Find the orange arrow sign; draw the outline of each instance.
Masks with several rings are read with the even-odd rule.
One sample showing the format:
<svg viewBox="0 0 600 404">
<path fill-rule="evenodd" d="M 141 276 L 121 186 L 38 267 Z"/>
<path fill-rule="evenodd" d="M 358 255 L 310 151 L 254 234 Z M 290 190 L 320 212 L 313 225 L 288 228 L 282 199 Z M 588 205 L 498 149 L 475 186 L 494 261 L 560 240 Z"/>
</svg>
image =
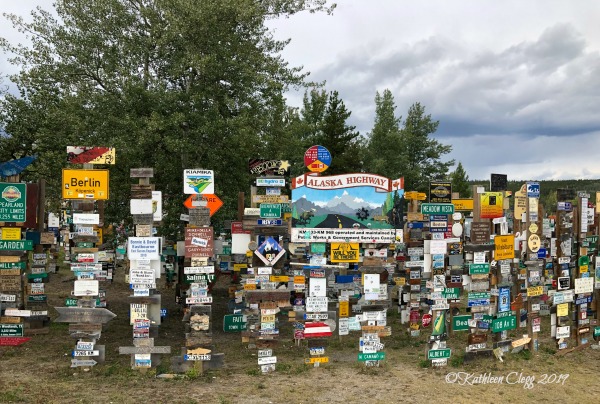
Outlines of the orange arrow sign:
<svg viewBox="0 0 600 404">
<path fill-rule="evenodd" d="M 183 205 L 189 209 L 192 209 L 203 205 L 199 203 L 203 201 L 207 203 L 205 206 L 209 208 L 210 212 L 210 216 L 212 216 L 222 207 L 223 203 L 219 197 L 214 194 L 191 194 L 185 201 Z"/>
</svg>

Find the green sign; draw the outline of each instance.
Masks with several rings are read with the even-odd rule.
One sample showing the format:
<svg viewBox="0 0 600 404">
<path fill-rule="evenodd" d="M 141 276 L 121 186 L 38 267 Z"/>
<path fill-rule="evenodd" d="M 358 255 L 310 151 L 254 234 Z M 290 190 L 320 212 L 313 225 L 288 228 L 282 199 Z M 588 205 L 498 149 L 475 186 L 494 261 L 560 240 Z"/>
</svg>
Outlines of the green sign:
<svg viewBox="0 0 600 404">
<path fill-rule="evenodd" d="M 78 299 L 74 298 L 66 298 L 65 301 L 65 306 L 68 307 L 76 307 L 78 302 Z"/>
<path fill-rule="evenodd" d="M 26 222 L 26 184 L 20 183 L 0 183 L 0 222 Z"/>
<path fill-rule="evenodd" d="M 498 332 L 515 329 L 517 325 L 517 323 L 516 316 L 509 316 L 504 318 L 494 319 L 492 322 L 492 332 Z"/>
<path fill-rule="evenodd" d="M 448 348 L 446 349 L 429 350 L 428 353 L 428 360 L 439 359 L 445 359 L 450 358 L 451 354 L 451 349 Z"/>
<path fill-rule="evenodd" d="M 20 269 L 24 269 L 26 268 L 26 264 L 25 262 L 7 263 L 1 263 L 0 261 L 0 269 L 13 269 L 17 268 Z"/>
<path fill-rule="evenodd" d="M 384 360 L 385 358 L 385 352 L 377 352 L 375 353 L 358 353 L 358 361 L 375 361 Z"/>
<path fill-rule="evenodd" d="M 27 273 L 27 278 L 32 281 L 32 283 L 38 282 L 43 282 L 44 279 L 48 277 L 48 273 L 44 273 L 34 274 L 29 273 L 28 275 Z"/>
<path fill-rule="evenodd" d="M 28 298 L 28 302 L 46 302 L 47 300 L 47 295 L 29 295 Z"/>
<path fill-rule="evenodd" d="M 231 246 L 229 245 L 224 245 L 223 247 L 223 251 L 222 255 L 231 255 Z"/>
<path fill-rule="evenodd" d="M 584 266 L 589 265 L 589 257 L 586 255 L 580 257 L 579 258 L 578 262 L 579 266 Z"/>
<path fill-rule="evenodd" d="M 469 330 L 469 328 L 468 321 L 472 318 L 471 315 L 463 315 L 461 316 L 453 316 L 452 321 L 452 330 L 455 331 L 464 331 Z"/>
<path fill-rule="evenodd" d="M 326 252 L 326 243 L 311 243 L 310 246 L 311 253 L 318 254 L 325 254 Z"/>
<path fill-rule="evenodd" d="M 263 218 L 280 218 L 281 216 L 281 204 L 265 203 L 261 203 L 260 206 L 260 217 Z"/>
<path fill-rule="evenodd" d="M 442 292 L 442 297 L 446 299 L 460 299 L 461 292 L 461 288 L 445 288 Z"/>
<path fill-rule="evenodd" d="M 0 250 L 27 250 L 29 251 L 33 250 L 33 240 L 0 240 Z"/>
<path fill-rule="evenodd" d="M 588 253 L 593 252 L 597 250 L 597 247 L 599 236 L 595 235 L 596 236 L 590 236 L 586 237 L 582 246 L 584 247 L 588 247 Z"/>
<path fill-rule="evenodd" d="M 491 292 L 469 292 L 468 294 L 468 298 L 469 300 L 482 299 L 490 299 L 491 294 L 489 293 Z"/>
<path fill-rule="evenodd" d="M 92 242 L 78 242 L 77 245 L 78 248 L 94 248 L 94 243 Z"/>
<path fill-rule="evenodd" d="M 18 336 L 23 336 L 23 325 L 21 324 L 0 324 L 0 336 L 7 336 L 11 337 Z"/>
<path fill-rule="evenodd" d="M 443 203 L 422 203 L 421 206 L 421 214 L 432 214 L 449 215 L 454 213 L 454 205 L 450 203 L 451 204 Z"/>
<path fill-rule="evenodd" d="M 244 315 L 238 314 L 234 314 L 230 315 L 224 315 L 224 323 L 223 327 L 225 332 L 236 332 L 245 330 L 247 325 L 246 320 Z"/>
<path fill-rule="evenodd" d="M 600 337 L 600 325 L 599 327 L 595 327 L 593 332 L 593 336 L 596 337 Z"/>
<path fill-rule="evenodd" d="M 469 273 L 470 275 L 477 274 L 489 274 L 490 270 L 490 264 L 488 263 L 482 263 L 478 264 L 470 264 L 469 267 Z"/>
</svg>

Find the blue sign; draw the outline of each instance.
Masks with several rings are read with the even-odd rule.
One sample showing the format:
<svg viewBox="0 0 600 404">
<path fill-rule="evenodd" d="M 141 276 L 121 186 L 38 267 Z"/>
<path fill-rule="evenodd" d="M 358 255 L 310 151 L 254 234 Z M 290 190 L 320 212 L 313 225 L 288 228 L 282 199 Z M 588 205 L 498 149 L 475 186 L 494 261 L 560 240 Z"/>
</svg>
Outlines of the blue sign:
<svg viewBox="0 0 600 404">
<path fill-rule="evenodd" d="M 163 318 L 167 316 L 167 309 L 165 308 L 161 308 L 160 312 L 160 316 L 163 317 Z"/>
<path fill-rule="evenodd" d="M 537 253 L 538 259 L 542 259 L 546 258 L 547 251 L 548 250 L 544 248 L 540 248 Z"/>
<path fill-rule="evenodd" d="M 407 224 L 408 228 L 413 229 L 413 228 L 416 229 L 423 228 L 424 223 L 422 222 L 411 222 Z"/>
<path fill-rule="evenodd" d="M 587 296 L 583 297 L 580 297 L 575 300 L 575 304 L 578 305 L 586 304 L 587 303 L 591 303 L 592 299 L 592 296 Z"/>
<path fill-rule="evenodd" d="M 511 305 L 510 294 L 510 287 L 506 286 L 507 287 L 500 287 L 499 289 L 498 304 L 498 312 L 504 312 L 509 311 L 511 310 L 510 305 Z"/>
<path fill-rule="evenodd" d="M 540 187 L 539 183 L 535 182 L 527 182 L 527 197 L 532 198 L 539 198 L 540 196 Z"/>
<path fill-rule="evenodd" d="M 448 221 L 448 215 L 430 215 L 429 218 L 430 221 Z"/>
<path fill-rule="evenodd" d="M 281 226 L 283 222 L 282 219 L 258 219 L 257 222 L 258 225 L 271 226 Z"/>
<path fill-rule="evenodd" d="M 468 307 L 472 307 L 489 306 L 490 304 L 490 299 L 475 299 L 473 300 L 468 300 Z"/>
</svg>

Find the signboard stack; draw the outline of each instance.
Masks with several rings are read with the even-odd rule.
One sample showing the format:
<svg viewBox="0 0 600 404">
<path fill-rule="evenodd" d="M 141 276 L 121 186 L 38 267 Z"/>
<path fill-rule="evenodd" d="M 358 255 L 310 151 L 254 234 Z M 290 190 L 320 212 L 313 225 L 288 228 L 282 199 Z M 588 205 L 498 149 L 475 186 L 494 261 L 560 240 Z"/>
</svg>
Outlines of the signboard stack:
<svg viewBox="0 0 600 404">
<path fill-rule="evenodd" d="M 60 315 L 56 322 L 69 322 L 69 334 L 78 341 L 72 353 L 71 367 L 86 369 L 104 361 L 105 346 L 96 344 L 101 334 L 103 324 L 111 320 L 116 315 L 100 305 L 106 306 L 106 293 L 100 290 L 100 281 L 107 280 L 107 275 L 102 270 L 102 265 L 99 260 L 104 211 L 104 201 L 109 199 L 109 171 L 105 169 L 93 169 L 94 164 L 115 164 L 114 148 L 71 146 L 67 148 L 68 161 L 72 164 L 84 164 L 82 169 L 62 169 L 62 197 L 70 203 L 71 217 L 67 220 L 71 225 L 70 231 L 72 234 L 69 254 L 70 268 L 76 278 L 71 297 L 65 300 L 65 307 L 55 307 Z"/>
<path fill-rule="evenodd" d="M 184 267 L 179 270 L 178 298 L 184 309 L 184 314 L 186 346 L 182 348 L 182 356 L 172 358 L 173 367 L 182 373 L 193 368 L 201 373 L 206 369 L 215 368 L 222 365 L 223 354 L 215 354 L 212 336 L 212 324 L 213 320 L 211 306 L 213 299 L 210 290 L 215 281 L 215 265 L 214 256 L 215 248 L 214 231 L 210 224 L 210 217 L 216 210 L 210 208 L 210 201 L 214 193 L 215 183 L 213 170 L 189 169 L 184 171 L 183 180 L 184 194 L 191 195 L 192 201 L 185 206 L 189 209 L 188 224 L 185 229 L 184 252 Z"/>
<path fill-rule="evenodd" d="M 12 182 L 0 182 L 0 326 L 0 345 L 10 345 L 15 338 L 21 338 L 24 334 L 24 327 L 23 320 L 26 316 L 23 309 L 24 301 L 22 275 L 27 266 L 27 251 L 34 249 L 32 240 L 22 240 L 22 228 L 25 224 L 27 205 L 26 201 L 27 195 L 27 189 L 26 184 L 17 182 L 19 176 L 9 177 Z"/>
<path fill-rule="evenodd" d="M 129 261 L 129 273 L 128 280 L 133 293 L 129 298 L 130 302 L 130 323 L 133 327 L 133 347 L 119 347 L 119 354 L 131 354 L 131 365 L 133 369 L 142 370 L 157 366 L 160 362 L 159 354 L 171 353 L 171 346 L 154 346 L 154 339 L 158 334 L 158 328 L 161 323 L 161 295 L 157 290 L 157 281 L 161 275 L 161 266 L 162 240 L 158 237 L 153 237 L 153 224 L 155 220 L 160 220 L 161 213 L 159 209 L 162 204 L 150 181 L 153 176 L 153 168 L 130 169 L 130 178 L 138 178 L 138 183 L 131 186 L 130 210 L 135 219 L 135 236 L 128 239 L 127 254 Z"/>
<path fill-rule="evenodd" d="M 31 255 L 30 266 L 30 273 L 27 274 L 27 287 L 26 289 L 27 299 L 25 303 L 26 308 L 33 311 L 48 311 L 48 304 L 45 286 L 49 279 L 49 273 L 47 272 L 48 258 L 48 253 L 44 252 L 42 253 L 34 251 Z M 49 326 L 50 318 L 47 316 L 31 317 L 25 320 L 25 331 L 26 335 L 41 334 L 47 334 L 49 331 Z M 37 245 L 36 250 L 38 251 L 42 249 L 42 245 Z M 51 240 L 41 240 L 44 241 L 53 241 Z"/>
</svg>

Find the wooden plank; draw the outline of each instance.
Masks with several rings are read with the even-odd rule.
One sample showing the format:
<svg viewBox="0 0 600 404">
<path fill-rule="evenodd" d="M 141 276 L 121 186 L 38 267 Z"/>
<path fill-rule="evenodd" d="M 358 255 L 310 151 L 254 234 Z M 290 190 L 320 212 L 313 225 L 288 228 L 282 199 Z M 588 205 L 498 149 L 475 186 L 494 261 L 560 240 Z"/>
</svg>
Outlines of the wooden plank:
<svg viewBox="0 0 600 404">
<path fill-rule="evenodd" d="M 130 171 L 130 178 L 153 178 L 153 172 L 154 174 L 153 168 L 131 168 Z"/>
<path fill-rule="evenodd" d="M 132 184 L 134 185 L 131 185 L 131 189 L 130 198 L 133 199 L 152 199 L 152 191 L 154 187 L 153 185 Z"/>
</svg>

